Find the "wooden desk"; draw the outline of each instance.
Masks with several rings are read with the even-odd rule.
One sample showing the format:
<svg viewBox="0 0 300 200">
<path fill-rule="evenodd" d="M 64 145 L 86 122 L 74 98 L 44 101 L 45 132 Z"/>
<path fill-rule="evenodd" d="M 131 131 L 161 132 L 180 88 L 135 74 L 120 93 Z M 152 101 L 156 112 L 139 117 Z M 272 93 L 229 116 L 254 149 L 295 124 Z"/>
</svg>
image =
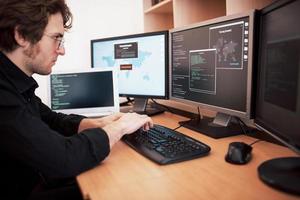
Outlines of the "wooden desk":
<svg viewBox="0 0 300 200">
<path fill-rule="evenodd" d="M 163 166 L 158 165 L 139 154 L 122 142 L 118 142 L 113 148 L 108 158 L 97 167 L 82 174 L 77 177 L 78 182 L 85 199 L 100 200 L 154 200 L 158 199 L 163 200 L 217 200 L 222 199 L 235 200 L 252 200 L 256 199 L 265 200 L 269 200 L 300 199 L 300 197 L 291 195 L 272 189 L 260 181 L 258 177 L 257 170 L 258 165 L 267 159 L 283 156 L 295 156 L 296 154 L 284 147 L 262 141 L 253 145 L 253 159 L 246 165 L 233 165 L 225 162 L 224 156 L 227 151 L 229 143 L 233 141 L 243 141 L 249 144 L 257 139 L 245 136 L 236 136 L 217 140 L 184 128 L 180 128 L 179 131 L 197 139 L 209 145 L 212 150 L 208 156 L 189 161 Z M 165 113 L 158 116 L 153 117 L 154 122 L 172 128 L 176 128 L 179 120 L 186 120 L 186 118 L 170 113 Z"/>
</svg>

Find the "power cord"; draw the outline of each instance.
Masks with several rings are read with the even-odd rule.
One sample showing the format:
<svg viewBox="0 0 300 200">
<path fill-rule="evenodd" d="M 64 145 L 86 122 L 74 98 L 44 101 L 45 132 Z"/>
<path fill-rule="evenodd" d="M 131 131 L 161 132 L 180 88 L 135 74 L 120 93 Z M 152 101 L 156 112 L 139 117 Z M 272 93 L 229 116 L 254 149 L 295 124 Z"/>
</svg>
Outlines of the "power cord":
<svg viewBox="0 0 300 200">
<path fill-rule="evenodd" d="M 247 125 L 246 126 L 245 122 L 242 121 L 239 117 L 235 117 L 239 124 L 239 125 L 241 128 L 244 134 L 246 135 L 250 132 Z M 259 139 L 258 139 L 253 142 L 248 145 L 251 146 L 263 140 Z M 244 130 L 246 129 L 243 127 L 247 127 L 248 130 Z"/>
<path fill-rule="evenodd" d="M 128 103 L 133 103 L 134 101 L 134 99 L 129 98 L 131 97 L 126 97 Z"/>
<path fill-rule="evenodd" d="M 177 127 L 173 129 L 174 131 L 182 127 L 184 124 L 182 124 Z"/>
<path fill-rule="evenodd" d="M 244 124 L 240 122 L 242 121 L 239 117 L 235 117 L 236 121 L 237 119 L 238 124 L 242 131 L 244 135 L 247 135 L 247 133 L 244 127 Z"/>
<path fill-rule="evenodd" d="M 192 118 L 189 120 L 180 122 L 180 126 L 179 126 L 172 130 L 176 130 L 182 127 L 186 124 L 190 122 L 191 121 L 196 120 L 200 121 L 202 118 L 201 112 L 199 106 L 197 107 L 198 111 L 198 115 L 196 117 Z"/>
<path fill-rule="evenodd" d="M 249 127 L 245 124 L 246 123 L 242 121 L 239 117 L 235 117 L 235 118 L 237 121 L 242 131 L 245 135 L 248 135 L 251 131 L 247 128 Z"/>
<path fill-rule="evenodd" d="M 260 139 L 258 139 L 256 140 L 248 145 L 250 145 L 250 146 L 254 145 L 254 144 L 259 142 L 263 140 Z"/>
<path fill-rule="evenodd" d="M 202 115 L 200 109 L 199 105 L 198 107 L 197 105 L 198 115 L 198 120 L 199 122 L 202 118 Z"/>
</svg>

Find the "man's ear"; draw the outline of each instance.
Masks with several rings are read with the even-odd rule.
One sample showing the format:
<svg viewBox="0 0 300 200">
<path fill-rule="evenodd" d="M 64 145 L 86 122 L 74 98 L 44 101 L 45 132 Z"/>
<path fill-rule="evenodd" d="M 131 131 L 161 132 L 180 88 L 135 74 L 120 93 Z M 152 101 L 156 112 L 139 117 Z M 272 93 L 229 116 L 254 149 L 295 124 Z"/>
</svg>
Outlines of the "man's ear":
<svg viewBox="0 0 300 200">
<path fill-rule="evenodd" d="M 27 48 L 30 46 L 30 42 L 28 41 L 19 33 L 18 28 L 17 26 L 14 31 L 14 36 L 17 43 L 20 47 Z"/>
</svg>

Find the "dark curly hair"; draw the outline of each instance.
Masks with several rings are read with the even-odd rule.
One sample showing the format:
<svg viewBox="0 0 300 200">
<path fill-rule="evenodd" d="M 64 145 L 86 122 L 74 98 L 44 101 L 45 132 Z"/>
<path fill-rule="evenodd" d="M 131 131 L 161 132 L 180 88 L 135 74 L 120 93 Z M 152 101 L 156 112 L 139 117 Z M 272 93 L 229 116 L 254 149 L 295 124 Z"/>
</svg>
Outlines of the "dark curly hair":
<svg viewBox="0 0 300 200">
<path fill-rule="evenodd" d="M 65 31 L 72 27 L 72 15 L 69 9 L 64 0 L 0 0 L 0 51 L 10 52 L 16 49 L 18 45 L 14 37 L 14 31 L 16 28 L 22 37 L 33 44 L 37 43 L 42 37 L 45 29 L 48 23 L 49 16 L 58 13 L 62 14 Z"/>
</svg>

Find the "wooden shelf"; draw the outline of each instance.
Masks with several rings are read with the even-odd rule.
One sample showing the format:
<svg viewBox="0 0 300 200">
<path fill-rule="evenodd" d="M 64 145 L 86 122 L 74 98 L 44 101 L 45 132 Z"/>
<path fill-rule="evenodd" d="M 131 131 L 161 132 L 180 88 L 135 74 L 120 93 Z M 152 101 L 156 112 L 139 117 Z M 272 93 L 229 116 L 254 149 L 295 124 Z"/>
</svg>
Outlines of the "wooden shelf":
<svg viewBox="0 0 300 200">
<path fill-rule="evenodd" d="M 228 15 L 233 14 L 245 11 L 252 9 L 260 9 L 266 6 L 275 1 L 276 0 L 248 0 L 244 1 L 236 0 L 226 0 L 226 6 L 227 4 L 226 13 Z"/>
<path fill-rule="evenodd" d="M 171 29 L 174 27 L 173 16 L 173 0 L 165 0 L 153 6 L 152 5 L 151 0 L 144 0 L 144 31 L 147 32 L 158 31 Z"/>
<path fill-rule="evenodd" d="M 174 26 L 175 28 L 207 20 L 226 15 L 226 0 L 208 0 L 210 1 L 204 0 L 183 0 L 185 1 L 179 0 L 173 0 L 173 8 L 174 14 L 173 12 L 174 20 Z"/>
<path fill-rule="evenodd" d="M 145 14 L 151 14 L 149 13 L 153 14 L 155 13 L 164 14 L 171 14 L 173 13 L 173 9 L 172 0 L 165 0 L 155 5 L 144 11 Z"/>
<path fill-rule="evenodd" d="M 244 1 L 236 0 L 171 0 L 165 0 L 153 6 L 152 4 L 152 0 L 143 0 L 144 10 L 144 19 L 145 31 L 154 31 L 170 29 L 179 27 L 211 19 L 222 16 L 234 14 L 242 12 L 253 9 L 260 9 L 277 0 L 242 0 Z"/>
<path fill-rule="evenodd" d="M 151 0 L 144 0 L 144 28 L 145 32 L 163 30 L 170 29 L 193 23 L 226 15 L 226 0 L 172 0 L 165 0 L 153 6 Z"/>
</svg>

